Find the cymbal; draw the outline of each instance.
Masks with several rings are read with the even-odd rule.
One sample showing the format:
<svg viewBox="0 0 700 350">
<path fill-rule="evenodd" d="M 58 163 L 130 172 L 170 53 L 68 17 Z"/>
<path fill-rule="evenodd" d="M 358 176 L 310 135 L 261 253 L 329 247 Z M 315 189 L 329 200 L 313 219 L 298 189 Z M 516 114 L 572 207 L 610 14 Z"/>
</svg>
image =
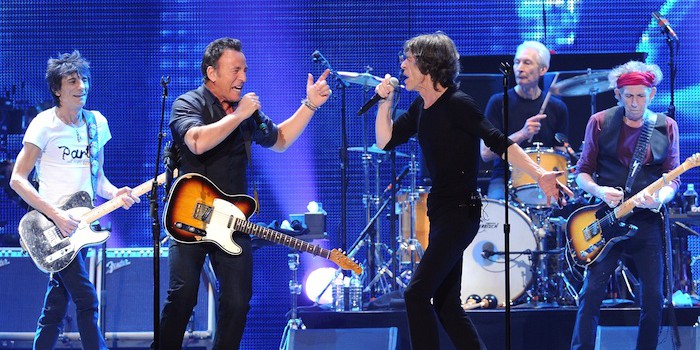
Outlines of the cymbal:
<svg viewBox="0 0 700 350">
<path fill-rule="evenodd" d="M 368 73 L 357 73 L 353 72 L 337 71 L 336 73 L 340 76 L 344 78 L 347 82 L 361 85 L 371 87 L 376 87 L 383 79 L 379 77 L 372 75 Z"/>
<path fill-rule="evenodd" d="M 551 94 L 558 96 L 563 96 L 567 97 L 572 96 L 578 96 L 593 95 L 613 89 L 609 86 L 609 82 L 607 77 L 611 70 L 597 70 L 586 74 L 575 76 L 571 78 L 563 80 L 555 84 L 551 89 Z"/>
<path fill-rule="evenodd" d="M 388 152 L 381 149 L 376 146 L 376 144 L 371 145 L 373 146 L 367 147 L 367 151 L 368 153 L 381 154 L 387 154 Z M 360 146 L 358 147 L 348 147 L 347 150 L 349 151 L 360 152 L 364 152 L 364 147 Z M 401 152 L 395 151 L 396 156 L 399 157 L 408 157 L 410 156 L 406 154 Z"/>
</svg>

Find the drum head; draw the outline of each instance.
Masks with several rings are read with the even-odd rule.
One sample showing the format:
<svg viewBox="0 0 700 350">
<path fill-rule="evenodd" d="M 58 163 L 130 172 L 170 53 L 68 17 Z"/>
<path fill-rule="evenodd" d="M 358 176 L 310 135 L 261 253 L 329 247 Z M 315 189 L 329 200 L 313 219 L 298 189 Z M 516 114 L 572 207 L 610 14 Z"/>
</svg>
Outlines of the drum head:
<svg viewBox="0 0 700 350">
<path fill-rule="evenodd" d="M 483 208 L 480 229 L 473 241 L 464 252 L 461 291 L 462 303 L 470 294 L 476 294 L 482 297 L 487 294 L 492 294 L 497 297 L 499 306 L 505 305 L 505 270 L 506 266 L 504 254 L 487 255 L 495 252 L 500 253 L 505 252 L 505 242 L 503 228 L 505 206 L 503 202 L 490 199 L 483 199 Z M 521 252 L 531 250 L 537 250 L 537 241 L 531 229 L 532 224 L 530 219 L 520 210 L 509 206 L 510 236 L 510 252 Z M 510 299 L 515 300 L 523 294 L 529 285 L 532 278 L 531 261 L 529 254 L 510 254 Z"/>
</svg>

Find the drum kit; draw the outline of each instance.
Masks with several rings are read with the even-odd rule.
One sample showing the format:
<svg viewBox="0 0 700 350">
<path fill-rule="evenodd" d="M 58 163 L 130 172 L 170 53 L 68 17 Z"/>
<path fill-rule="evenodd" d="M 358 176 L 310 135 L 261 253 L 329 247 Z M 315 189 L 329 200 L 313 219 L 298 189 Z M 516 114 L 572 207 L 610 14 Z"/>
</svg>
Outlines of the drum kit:
<svg viewBox="0 0 700 350">
<path fill-rule="evenodd" d="M 558 209 L 547 204 L 547 198 L 537 185 L 536 180 L 520 170 L 512 169 L 510 182 L 507 190 L 510 201 L 507 208 L 511 228 L 510 237 L 510 261 L 505 263 L 503 227 L 506 205 L 503 200 L 484 198 L 480 229 L 473 241 L 464 252 L 461 293 L 465 309 L 475 307 L 474 298 L 480 296 L 493 302 L 497 300 L 500 306 L 505 305 L 505 268 L 510 270 L 510 303 L 526 306 L 541 307 L 577 304 L 581 277 L 565 253 L 566 245 L 565 228 L 567 215 L 562 216 L 566 209 Z M 397 252 L 388 254 L 400 265 L 399 274 L 395 278 L 399 287 L 405 287 L 429 242 L 429 220 L 427 216 L 427 199 L 431 188 L 418 185 L 417 141 L 413 143 L 410 154 L 396 152 L 397 159 L 409 159 L 408 170 L 410 185 L 396 192 L 395 199 L 400 233 L 397 234 Z M 579 96 L 590 95 L 594 105 L 596 94 L 609 90 L 606 71 L 588 71 L 584 74 L 560 81 L 551 87 L 552 94 L 562 96 Z M 568 153 L 535 142 L 534 147 L 524 149 L 525 153 L 535 162 L 547 170 L 566 172 L 558 179 L 576 192 L 573 179 L 574 165 Z M 361 152 L 365 171 L 365 192 L 363 202 L 368 211 L 371 203 L 378 205 L 382 197 L 378 189 L 375 194 L 369 191 L 369 164 L 372 159 L 381 160 L 387 153 L 374 145 L 367 147 L 349 147 L 348 151 Z M 391 292 L 391 284 L 381 279 L 394 277 L 388 268 L 392 261 L 380 262 L 377 265 L 377 275 L 369 284 L 379 286 L 379 293 Z M 349 82 L 362 85 L 366 88 L 378 85 L 382 79 L 367 73 L 337 72 Z M 577 196 L 566 201 L 571 204 L 582 202 L 581 191 Z M 375 187 L 379 189 L 379 165 L 374 173 Z"/>
</svg>

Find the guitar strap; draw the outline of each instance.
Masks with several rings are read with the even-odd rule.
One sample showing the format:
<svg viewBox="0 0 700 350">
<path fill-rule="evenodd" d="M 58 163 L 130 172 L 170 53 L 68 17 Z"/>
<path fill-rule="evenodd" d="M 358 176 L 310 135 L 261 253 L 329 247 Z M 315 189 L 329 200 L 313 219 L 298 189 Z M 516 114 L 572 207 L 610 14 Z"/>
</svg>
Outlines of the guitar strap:
<svg viewBox="0 0 700 350">
<path fill-rule="evenodd" d="M 88 138 L 88 150 L 90 165 L 91 179 L 91 183 L 93 191 L 93 196 L 92 201 L 94 202 L 97 196 L 97 179 L 99 167 L 99 162 L 98 158 L 99 148 L 97 128 L 95 118 L 93 113 L 83 108 L 83 113 L 86 123 Z"/>
<path fill-rule="evenodd" d="M 642 165 L 653 130 L 653 126 L 656 124 L 657 114 L 654 113 L 644 121 L 642 132 L 637 142 L 634 152 L 625 186 L 625 192 L 631 194 L 634 181 Z"/>
</svg>

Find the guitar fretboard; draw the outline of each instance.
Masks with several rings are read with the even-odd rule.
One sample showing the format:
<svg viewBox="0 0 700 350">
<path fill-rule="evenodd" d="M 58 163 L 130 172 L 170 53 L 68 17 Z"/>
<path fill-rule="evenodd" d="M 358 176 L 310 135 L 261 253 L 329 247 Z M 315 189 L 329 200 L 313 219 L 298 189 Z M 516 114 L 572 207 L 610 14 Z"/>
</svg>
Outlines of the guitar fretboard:
<svg viewBox="0 0 700 350">
<path fill-rule="evenodd" d="M 235 218 L 233 225 L 233 229 L 247 234 L 252 234 L 258 237 L 272 242 L 281 244 L 296 250 L 309 253 L 318 256 L 329 259 L 331 255 L 331 251 L 288 235 L 276 231 L 265 227 L 260 226 L 244 219 Z"/>
<path fill-rule="evenodd" d="M 112 199 L 92 209 L 83 215 L 81 219 L 86 223 L 90 223 L 99 219 L 124 205 L 124 202 L 121 195 Z M 132 189 L 132 193 L 135 197 L 139 197 L 147 192 L 151 189 L 152 180 L 149 180 Z M 157 184 L 161 185 L 165 182 L 166 174 L 162 173 L 157 178 Z"/>
</svg>

